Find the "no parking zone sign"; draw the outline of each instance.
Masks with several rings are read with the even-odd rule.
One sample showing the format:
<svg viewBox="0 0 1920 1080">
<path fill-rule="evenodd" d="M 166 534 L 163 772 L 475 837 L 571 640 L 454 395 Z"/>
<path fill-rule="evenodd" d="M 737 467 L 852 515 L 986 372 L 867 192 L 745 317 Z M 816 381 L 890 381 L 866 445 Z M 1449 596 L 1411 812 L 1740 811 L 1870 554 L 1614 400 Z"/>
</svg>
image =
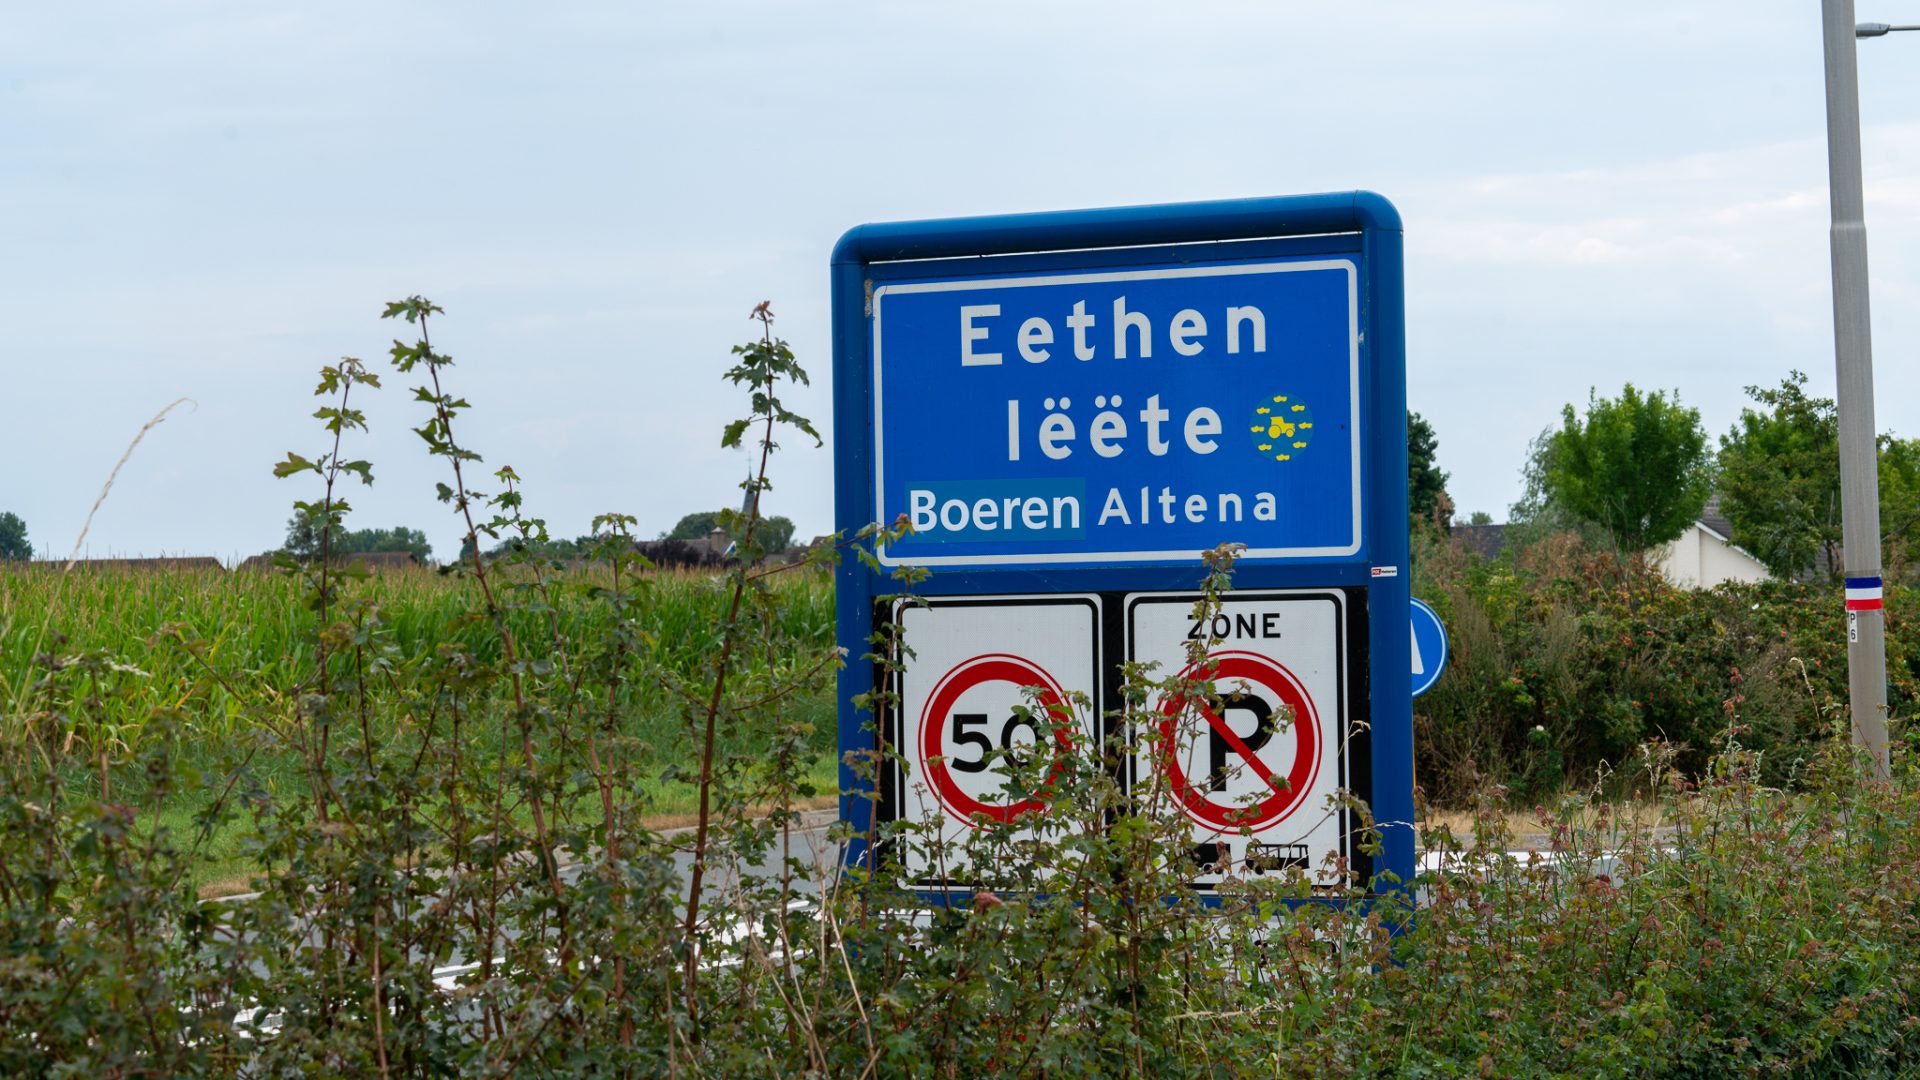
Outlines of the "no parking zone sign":
<svg viewBox="0 0 1920 1080">
<path fill-rule="evenodd" d="M 1349 714 L 1350 678 L 1346 659 L 1361 646 L 1347 637 L 1346 594 L 1337 590 L 1259 591 L 1229 592 L 1213 620 L 1195 620 L 1191 614 L 1199 594 L 1140 593 L 1125 599 L 1129 656 L 1183 678 L 1214 684 L 1213 699 L 1162 693 L 1148 707 L 1159 715 L 1160 739 L 1131 763 L 1136 787 L 1156 773 L 1192 826 L 1196 886 L 1216 885 L 1228 872 L 1248 877 L 1299 869 L 1323 883 L 1330 877 L 1330 857 L 1351 858 L 1352 809 L 1339 795 L 1352 789 L 1351 759 L 1365 753 L 1365 740 L 1355 740 Z M 1198 637 L 1220 640 L 1199 663 L 1189 659 L 1189 644 Z"/>
<path fill-rule="evenodd" d="M 1158 663 L 1159 673 L 1212 681 L 1225 698 L 1152 702 L 1167 748 L 1119 766 L 1133 786 L 1165 782 L 1193 827 L 1194 889 L 1208 892 L 1226 877 L 1348 865 L 1412 878 L 1412 830 L 1403 318 L 1399 218 L 1384 198 L 1353 193 L 859 226 L 834 251 L 836 526 L 848 535 L 873 522 L 907 522 L 912 532 L 875 552 L 882 573 L 847 558 L 837 574 L 838 642 L 857 658 L 880 623 L 896 618 L 912 655 L 895 686 L 897 706 L 877 724 L 898 754 L 873 794 L 843 798 L 843 816 L 863 835 L 870 816 L 931 823 L 944 839 L 1048 808 L 1052 763 L 1107 736 L 1125 662 Z M 1245 545 L 1217 634 L 1188 618 L 1204 570 L 1200 553 L 1226 543 Z M 840 679 L 842 751 L 872 750 L 876 720 L 851 703 L 877 687 L 874 665 L 849 662 Z M 886 567 L 928 567 L 922 605 L 894 606 Z M 1383 831 L 1378 865 L 1358 851 L 1353 800 L 1368 802 Z M 967 866 L 911 866 L 931 896 L 966 887 Z M 1221 640 L 1196 664 L 1187 649 L 1199 629 Z M 1024 784 L 1009 783 L 1005 760 L 1024 762 Z M 843 764 L 843 789 L 860 782 Z M 848 863 L 868 858 L 855 841 Z"/>
</svg>

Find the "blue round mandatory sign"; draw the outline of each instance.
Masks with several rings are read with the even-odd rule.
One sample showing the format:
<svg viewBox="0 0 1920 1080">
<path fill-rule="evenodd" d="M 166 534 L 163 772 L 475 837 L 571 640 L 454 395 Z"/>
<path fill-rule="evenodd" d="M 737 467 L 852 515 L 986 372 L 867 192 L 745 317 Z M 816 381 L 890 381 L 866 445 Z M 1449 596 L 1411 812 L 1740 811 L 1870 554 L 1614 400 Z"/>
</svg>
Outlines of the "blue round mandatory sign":
<svg viewBox="0 0 1920 1080">
<path fill-rule="evenodd" d="M 1436 683 L 1444 668 L 1448 654 L 1446 631 L 1439 617 L 1429 605 L 1414 598 L 1410 603 L 1412 667 L 1412 696 L 1417 697 L 1426 692 Z"/>
</svg>

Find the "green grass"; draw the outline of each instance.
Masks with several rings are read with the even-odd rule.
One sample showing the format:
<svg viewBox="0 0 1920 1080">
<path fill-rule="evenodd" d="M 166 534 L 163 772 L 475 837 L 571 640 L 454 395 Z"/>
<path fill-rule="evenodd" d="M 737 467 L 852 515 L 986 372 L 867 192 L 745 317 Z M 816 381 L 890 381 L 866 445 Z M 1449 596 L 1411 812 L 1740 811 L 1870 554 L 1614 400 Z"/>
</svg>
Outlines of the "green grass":
<svg viewBox="0 0 1920 1080">
<path fill-rule="evenodd" d="M 251 830 L 246 822 L 237 820 L 201 839 L 194 817 L 209 800 L 204 796 L 170 799 L 145 816 L 149 826 L 168 831 L 181 841 L 179 846 L 193 851 L 188 880 L 204 896 L 224 896 L 253 890 L 261 868 L 249 849 L 247 838 Z M 697 790 L 683 782 L 662 780 L 645 793 L 653 809 L 646 822 L 655 829 L 668 830 L 692 825 L 697 809 Z M 838 763 L 833 753 L 819 755 L 808 761 L 805 778 L 821 794 L 801 802 L 800 809 L 825 808 L 835 804 L 839 785 Z M 256 762 L 289 796 L 304 796 L 308 785 L 291 758 L 280 762 Z M 598 807 L 589 799 L 572 806 L 572 812 L 589 821 L 597 820 Z M 523 829 L 530 822 L 524 807 L 512 816 Z"/>
<path fill-rule="evenodd" d="M 24 721 L 50 657 L 100 652 L 133 670 L 120 678 L 121 694 L 101 701 L 96 736 L 114 741 L 116 755 L 130 756 L 149 748 L 155 730 L 170 730 L 177 759 L 210 777 L 224 776 L 263 724 L 284 723 L 296 688 L 312 685 L 315 614 L 308 609 L 299 578 L 280 572 L 57 570 L 0 563 L 0 715 L 11 736 Z M 501 643 L 489 624 L 471 615 L 483 606 L 474 580 L 422 570 L 379 573 L 349 584 L 347 593 L 377 603 L 387 622 L 386 636 L 400 657 L 430 656 L 441 646 L 456 645 L 483 662 L 498 661 Z M 713 655 L 726 598 L 721 581 L 707 574 L 650 572 L 637 619 L 650 636 L 651 655 L 634 672 L 668 671 L 698 679 Z M 736 658 L 743 678 L 830 647 L 834 625 L 832 580 L 816 571 L 795 571 L 768 579 L 781 602 Z M 660 777 L 672 764 L 691 769 L 698 759 L 685 711 L 658 682 L 643 682 L 622 717 L 622 733 L 650 746 L 657 766 L 644 793 L 655 824 L 670 828 L 692 813 L 698 804 L 691 785 Z M 590 591 L 608 580 L 604 569 L 586 568 L 557 573 L 552 592 L 560 635 L 570 642 L 599 642 L 612 623 L 608 609 Z M 824 794 L 837 790 L 835 706 L 830 681 L 782 705 L 783 718 L 810 724 L 808 779 Z M 195 846 L 194 881 L 233 892 L 252 868 L 244 844 L 245 824 L 237 821 Z M 502 567 L 494 584 L 510 607 L 508 622 L 519 640 L 547 642 L 553 635 L 520 567 L 512 578 Z M 269 739 L 249 760 L 249 771 L 290 799 L 305 796 L 308 780 L 297 752 Z M 194 834 L 193 815 L 210 796 L 181 795 L 143 806 L 143 819 L 185 838 Z M 755 755 L 752 735 L 721 729 L 720 753 Z M 69 769 L 75 791 L 89 789 L 92 778 L 76 764 Z M 497 725 L 483 718 L 474 728 L 484 741 L 497 742 Z M 199 657 L 180 643 L 182 637 L 206 643 Z"/>
<path fill-rule="evenodd" d="M 151 689 L 110 712 L 121 738 L 135 746 L 140 719 L 154 706 L 196 698 L 195 735 L 210 739 L 231 737 L 247 725 L 247 710 L 195 659 L 160 633 L 165 626 L 180 625 L 207 641 L 207 665 L 253 686 L 293 687 L 313 676 L 313 614 L 306 609 L 298 579 L 280 572 L 57 570 L 0 563 L 0 707 L 15 711 L 37 673 L 37 654 L 103 650 L 142 671 Z M 405 657 L 427 654 L 440 644 L 456 643 L 483 660 L 498 659 L 499 643 L 489 627 L 466 617 L 482 605 L 472 580 L 423 569 L 375 574 L 349 587 L 350 594 L 379 603 L 389 621 L 391 641 Z M 654 572 L 641 609 L 640 621 L 654 636 L 654 658 L 681 673 L 693 673 L 712 653 L 724 599 L 717 579 L 697 573 Z M 832 582 L 823 574 L 802 571 L 770 579 L 782 600 L 779 619 L 744 658 L 749 666 L 778 662 L 791 646 L 826 647 L 833 641 L 834 611 Z M 588 595 L 587 588 L 604 580 L 604 571 L 584 569 L 559 574 L 557 595 L 561 633 L 572 641 L 599 639 L 611 619 Z M 520 610 L 509 618 L 517 636 L 547 635 L 539 614 Z"/>
</svg>

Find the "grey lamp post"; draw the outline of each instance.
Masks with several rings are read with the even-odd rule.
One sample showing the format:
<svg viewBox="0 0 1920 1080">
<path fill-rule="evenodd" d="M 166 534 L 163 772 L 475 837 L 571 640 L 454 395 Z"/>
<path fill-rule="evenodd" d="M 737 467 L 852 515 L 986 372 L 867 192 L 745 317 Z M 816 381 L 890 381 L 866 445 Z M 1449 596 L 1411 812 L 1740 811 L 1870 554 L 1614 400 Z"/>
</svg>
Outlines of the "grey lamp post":
<svg viewBox="0 0 1920 1080">
<path fill-rule="evenodd" d="M 1837 384 L 1837 409 L 1847 601 L 1849 688 L 1854 743 L 1870 753 L 1876 777 L 1889 776 L 1884 613 L 1881 607 L 1881 555 L 1866 242 L 1857 77 L 1856 37 L 1875 37 L 1916 27 L 1854 22 L 1854 0 L 1822 0 L 1831 216 L 1830 232 Z"/>
</svg>

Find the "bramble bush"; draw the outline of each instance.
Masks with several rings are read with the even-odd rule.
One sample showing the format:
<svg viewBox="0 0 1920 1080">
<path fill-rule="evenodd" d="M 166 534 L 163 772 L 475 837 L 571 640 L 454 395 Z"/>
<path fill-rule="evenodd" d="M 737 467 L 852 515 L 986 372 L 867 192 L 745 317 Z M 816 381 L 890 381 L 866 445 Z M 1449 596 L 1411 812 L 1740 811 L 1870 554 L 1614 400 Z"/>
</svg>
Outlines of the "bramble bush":
<svg viewBox="0 0 1920 1080">
<path fill-rule="evenodd" d="M 1063 762 L 996 754 L 1010 797 L 1044 792 L 1046 811 L 980 825 L 956 842 L 909 822 L 876 826 L 858 866 L 821 868 L 794 837 L 813 731 L 790 707 L 846 662 L 899 666 L 906 644 L 885 627 L 864 658 L 771 643 L 786 595 L 769 582 L 795 570 L 761 562 L 755 513 L 778 432 L 812 432 L 780 402 L 779 388 L 805 377 L 766 311 L 727 373 L 752 402 L 724 439 L 759 447 L 745 514 L 724 524 L 741 549 L 720 580 L 707 664 L 688 666 L 644 599 L 656 582 L 628 542 L 631 518 L 604 515 L 598 573 L 571 577 L 532 555 L 545 533 L 509 467 L 476 492 L 477 454 L 457 437 L 466 403 L 442 384 L 452 364 L 426 334 L 439 309 L 416 297 L 388 307 L 418 330 L 392 352 L 428 413 L 418 433 L 448 468 L 441 498 L 463 523 L 471 552 L 513 536 L 508 555 L 463 566 L 461 634 L 401 636 L 379 590 L 327 558 L 289 566 L 305 603 L 295 629 L 313 664 L 237 669 L 192 627 L 170 626 L 155 645 L 202 672 L 179 693 L 149 694 L 150 673 L 111 650 L 51 633 L 0 723 L 0 1074 L 26 1076 L 847 1076 L 1902 1075 L 1916 1067 L 1916 913 L 1920 911 L 1920 781 L 1902 753 L 1891 784 L 1866 783 L 1845 743 L 1808 732 L 1794 793 L 1767 784 L 1764 757 L 1740 742 L 1756 703 L 1705 701 L 1699 749 L 1643 742 L 1629 724 L 1608 733 L 1667 816 L 1655 826 L 1613 820 L 1604 799 L 1564 798 L 1542 815 L 1543 850 L 1511 860 L 1498 789 L 1482 784 L 1474 837 L 1426 836 L 1443 860 L 1414 883 L 1360 881 L 1342 865 L 1225 883 L 1215 906 L 1185 890 L 1191 827 L 1157 776 L 1125 790 L 1113 765 L 1164 737 L 1153 695 L 1196 703 L 1218 692 L 1208 681 L 1131 672 L 1110 741 L 1073 740 Z M 322 373 L 324 452 L 279 466 L 318 490 L 300 506 L 326 533 L 348 520 L 340 480 L 371 473 L 348 453 L 379 375 L 350 359 Z M 229 903 L 201 899 L 190 876 L 208 836 L 239 828 L 259 895 Z M 1490 578 L 1465 592 L 1495 631 L 1524 640 L 1548 588 Z M 650 780 L 677 776 L 699 794 L 694 828 L 667 835 L 646 826 Z M 213 760 L 185 752 L 213 690 L 249 720 Z M 912 889 L 908 853 L 971 883 L 956 904 L 928 907 Z M 1640 614 L 1658 603 L 1601 574 L 1569 625 L 1611 601 Z M 1203 610 L 1231 584 L 1233 548 L 1208 553 Z M 674 703 L 670 737 L 638 734 L 662 700 Z M 255 762 L 291 758 L 306 782 L 284 785 Z M 1078 719 L 1033 705 L 1037 730 L 1075 730 Z M 840 543 L 870 566 L 879 526 Z M 185 826 L 159 812 L 187 795 L 199 809 Z M 884 747 L 849 764 L 867 772 L 897 762 Z M 1516 716 L 1537 688 L 1524 681 L 1507 693 Z M 133 710 L 142 738 L 117 738 Z M 1677 715 L 1695 697 L 1657 698 Z M 1412 918 L 1402 884 L 1423 897 Z"/>
<path fill-rule="evenodd" d="M 1848 733 L 1845 619 L 1837 586 L 1779 580 L 1694 590 L 1675 587 L 1647 562 L 1588 547 L 1575 532 L 1555 533 L 1488 562 L 1424 530 L 1414 537 L 1414 593 L 1435 606 L 1450 630 L 1448 673 L 1415 704 L 1419 783 L 1437 804 L 1467 806 L 1482 780 L 1501 784 L 1520 805 L 1536 803 L 1606 775 L 1651 739 L 1673 745 L 1681 771 L 1698 777 L 1731 730 L 1756 754 L 1766 782 L 1789 786 L 1829 742 Z M 1902 630 L 1917 605 L 1914 588 L 1895 585 L 1886 591 L 1890 726 L 1897 739 L 1920 696 L 1920 653 Z"/>
</svg>

